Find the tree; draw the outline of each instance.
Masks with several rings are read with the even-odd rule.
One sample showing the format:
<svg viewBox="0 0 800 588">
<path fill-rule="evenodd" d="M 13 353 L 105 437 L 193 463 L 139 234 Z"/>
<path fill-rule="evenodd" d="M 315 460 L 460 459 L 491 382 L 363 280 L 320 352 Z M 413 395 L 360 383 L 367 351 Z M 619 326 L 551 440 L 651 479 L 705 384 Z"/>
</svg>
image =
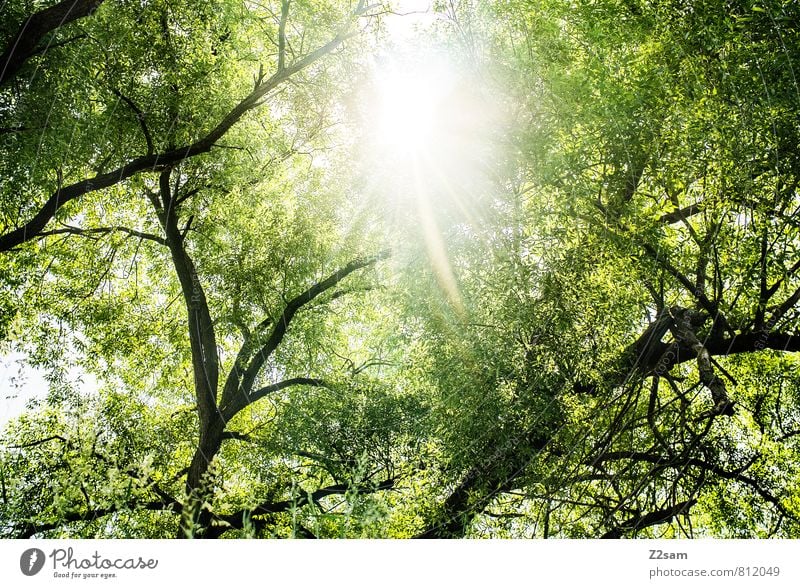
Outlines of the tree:
<svg viewBox="0 0 800 588">
<path fill-rule="evenodd" d="M 462 477 L 423 536 L 462 536 L 468 533 L 524 533 L 614 537 L 651 533 L 692 534 L 696 532 L 738 536 L 795 535 L 798 523 L 791 484 L 797 473 L 782 457 L 796 452 L 791 426 L 796 408 L 785 403 L 786 387 L 793 389 L 793 352 L 798 350 L 794 212 L 797 199 L 796 129 L 791 130 L 798 99 L 791 73 L 797 55 L 789 47 L 791 16 L 784 5 L 731 5 L 724 11 L 705 5 L 600 2 L 565 9 L 554 4 L 505 5 L 494 15 L 507 72 L 527 105 L 525 125 L 514 133 L 523 173 L 511 185 L 509 200 L 526 212 L 513 238 L 492 248 L 490 265 L 471 259 L 471 273 L 494 285 L 491 296 L 481 298 L 479 323 L 508 331 L 469 349 L 503 349 L 500 357 L 480 351 L 494 377 L 479 390 L 511 388 L 510 406 L 493 415 L 508 432 L 470 442 L 476 456 L 459 465 Z M 497 258 L 512 260 L 514 281 L 497 276 Z M 549 405 L 527 421 L 518 412 L 537 402 Z M 508 291 L 514 315 L 491 302 Z M 488 423 L 480 413 L 471 427 L 486 430 Z"/>
<path fill-rule="evenodd" d="M 192 8 L 166 1 L 16 6 L 3 31 L 5 69 L 0 82 L 2 336 L 49 373 L 50 394 L 6 427 L 0 461 L 0 527 L 4 536 L 261 537 L 797 537 L 799 300 L 797 111 L 797 9 L 783 2 L 717 4 L 631 1 L 446 3 L 435 26 L 416 38 L 421 59 L 402 58 L 403 48 L 381 33 L 380 6 L 291 1 L 246 6 L 226 0 Z M 369 68 L 420 68 L 446 50 L 453 80 L 424 146 L 376 149 Z M 75 381 L 74 366 L 97 379 L 96 389 Z M 356 34 L 378 18 L 373 36 Z"/>
<path fill-rule="evenodd" d="M 313 142 L 327 123 L 324 109 L 308 115 L 292 138 L 282 129 L 289 125 L 273 115 L 245 119 L 291 78 L 297 86 L 292 101 L 314 100 L 312 87 L 299 76 L 352 37 L 364 3 L 350 13 L 333 6 L 296 6 L 297 20 L 288 1 L 274 11 L 222 3 L 194 10 L 165 3 L 141 8 L 134 4 L 99 10 L 75 39 L 75 70 L 60 70 L 57 51 L 48 50 L 42 73 L 8 90 L 9 118 L 19 122 L 7 147 L 10 154 L 5 196 L 8 225 L 1 246 L 11 254 L 32 252 L 32 267 L 24 268 L 36 283 L 37 263 L 48 263 L 38 292 L 19 304 L 17 322 L 27 310 L 42 321 L 34 352 L 53 352 L 53 346 L 73 345 L 84 366 L 100 373 L 118 392 L 105 391 L 96 407 L 74 394 L 52 404 L 79 403 L 98 418 L 91 426 L 69 419 L 19 424 L 8 460 L 12 472 L 33 478 L 11 478 L 22 504 L 8 505 L 9 535 L 25 536 L 125 512 L 147 510 L 181 514 L 181 536 L 208 536 L 243 527 L 252 513 L 284 513 L 307 499 L 303 493 L 286 501 L 264 500 L 235 514 L 211 513 L 215 481 L 209 467 L 226 440 L 244 442 L 249 436 L 229 427 L 252 404 L 293 387 L 338 389 L 337 383 L 305 375 L 281 378 L 284 371 L 315 367 L 290 358 L 301 350 L 283 350 L 286 333 L 310 308 L 331 304 L 358 288 L 351 277 L 386 257 L 385 253 L 355 258 L 322 276 L 318 255 L 329 249 L 330 228 L 305 225 L 292 192 L 309 188 L 269 165 Z M 55 104 L 91 125 L 118 130 L 121 142 L 89 131 L 68 145 L 73 158 L 56 167 L 55 187 L 40 205 L 32 193 L 20 194 L 25 185 L 46 186 L 45 177 L 23 178 L 31 171 L 18 165 L 37 138 L 28 134 L 44 100 L 62 93 L 54 87 L 86 86 L 83 92 Z M 158 375 L 149 400 L 190 387 L 199 430 L 191 435 L 186 420 L 145 441 L 152 430 L 135 431 L 117 419 L 125 411 L 143 411 L 121 393 L 140 394 L 142 373 L 157 374 L 164 359 L 171 366 Z M 40 51 L 17 52 L 23 33 L 40 38 L 49 32 L 54 7 L 31 16 L 7 48 L 19 77 Z M 198 439 L 186 468 L 175 468 L 181 451 L 161 462 L 157 478 L 150 474 L 153 443 L 185 442 Z M 43 451 L 41 463 L 70 474 L 26 507 L 27 491 L 42 493 L 47 470 L 22 472 L 14 467 Z M 389 488 L 394 480 L 368 480 L 327 485 L 311 495 L 316 504 L 322 496 Z M 238 69 L 248 61 L 262 61 L 250 89 L 245 91 Z M 253 220 L 272 224 L 270 239 L 288 238 L 285 249 L 259 239 L 263 226 Z M 275 41 L 254 49 L 242 45 L 254 33 Z M 156 408 L 156 430 L 171 418 Z M 56 366 L 61 356 L 40 357 L 41 364 Z M 102 491 L 103 476 L 123 477 Z M 78 503 L 56 496 L 79 490 Z M 175 483 L 185 476 L 185 494 L 176 492 Z M 177 300 L 187 314 L 180 327 Z M 321 193 L 312 173 L 304 180 Z M 192 372 L 191 384 L 179 373 L 183 368 Z M 231 106 L 227 93 L 244 96 Z M 9 279 L 12 293 L 26 290 Z M 49 432 L 74 427 L 70 436 Z M 324 72 L 315 72 L 316 83 L 324 83 Z M 212 157 L 226 146 L 235 152 Z M 62 446 L 53 463 L 52 445 Z M 44 132 L 65 133 L 54 124 Z M 31 23 L 41 23 L 41 31 L 31 31 Z M 313 22 L 327 13 L 327 23 Z M 235 125 L 247 130 L 235 136 Z"/>
</svg>

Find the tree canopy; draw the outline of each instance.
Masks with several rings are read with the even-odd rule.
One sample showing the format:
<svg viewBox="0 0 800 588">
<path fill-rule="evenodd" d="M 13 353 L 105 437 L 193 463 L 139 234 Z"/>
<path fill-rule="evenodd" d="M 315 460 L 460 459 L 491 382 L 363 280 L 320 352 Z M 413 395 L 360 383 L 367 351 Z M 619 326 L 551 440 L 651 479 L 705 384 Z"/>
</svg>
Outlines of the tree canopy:
<svg viewBox="0 0 800 588">
<path fill-rule="evenodd" d="M 49 389 L 0 432 L 0 534 L 5 537 L 418 537 L 799 537 L 800 533 L 800 90 L 800 9 L 786 0 L 707 2 L 667 0 L 450 0 L 434 3 L 425 16 L 399 5 L 332 0 L 174 2 L 170 0 L 17 0 L 0 7 L 0 348 L 45 373 Z"/>
</svg>

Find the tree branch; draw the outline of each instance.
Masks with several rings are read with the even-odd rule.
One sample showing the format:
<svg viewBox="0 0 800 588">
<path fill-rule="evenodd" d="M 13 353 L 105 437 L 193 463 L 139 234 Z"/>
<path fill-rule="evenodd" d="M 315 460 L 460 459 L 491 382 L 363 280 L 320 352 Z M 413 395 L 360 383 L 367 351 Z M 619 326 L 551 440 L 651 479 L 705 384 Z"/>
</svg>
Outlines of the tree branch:
<svg viewBox="0 0 800 588">
<path fill-rule="evenodd" d="M 708 416 L 724 415 L 731 417 L 734 413 L 734 403 L 730 401 L 724 381 L 717 376 L 713 367 L 710 354 L 698 337 L 694 330 L 692 317 L 694 312 L 686 309 L 676 308 L 669 311 L 675 321 L 671 329 L 677 341 L 690 347 L 696 356 L 699 376 L 705 387 L 710 390 L 714 405 Z"/>
<path fill-rule="evenodd" d="M 111 514 L 128 510 L 166 511 L 176 513 L 181 513 L 181 504 L 173 503 L 166 503 L 156 501 L 142 503 L 130 502 L 118 507 L 116 505 L 104 508 L 92 509 L 82 512 L 67 513 L 60 521 L 48 523 L 29 523 L 14 532 L 14 537 L 18 539 L 28 539 L 38 533 L 56 529 L 73 522 L 91 522 Z"/>
<path fill-rule="evenodd" d="M 221 405 L 224 414 L 235 414 L 251 401 L 251 391 L 259 371 L 281 342 L 292 320 L 298 311 L 304 306 L 326 291 L 331 289 L 348 276 L 358 270 L 375 264 L 389 255 L 387 250 L 372 257 L 356 259 L 306 290 L 289 301 L 286 305 L 281 315 L 274 324 L 270 333 L 265 342 L 253 357 L 244 372 L 240 373 L 236 363 L 233 367 L 223 391 Z M 252 343 L 248 341 L 244 342 L 243 347 Z"/>
<path fill-rule="evenodd" d="M 663 214 L 657 221 L 661 224 L 672 224 L 683 221 L 703 211 L 702 203 L 696 203 L 680 209 L 675 210 L 672 212 Z"/>
<path fill-rule="evenodd" d="M 150 155 L 154 153 L 154 144 L 146 122 L 145 114 L 131 99 L 115 88 L 111 88 L 112 93 L 124 101 L 134 112 L 141 128 L 147 145 L 147 154 Z"/>
<path fill-rule="evenodd" d="M 221 436 L 223 440 L 235 440 L 245 442 L 249 442 L 252 440 L 249 435 L 236 431 L 224 431 Z"/>
<path fill-rule="evenodd" d="M 282 0 L 281 11 L 278 34 L 278 59 L 277 68 L 278 72 L 284 71 L 285 66 L 286 33 L 285 32 L 288 16 L 290 4 L 290 0 Z"/>
<path fill-rule="evenodd" d="M 767 291 L 766 294 L 767 299 L 771 298 L 777 291 L 786 278 L 791 276 L 795 274 L 800 268 L 800 259 L 793 264 L 793 266 L 786 272 L 785 276 L 781 276 Z"/>
<path fill-rule="evenodd" d="M 57 4 L 35 13 L 27 18 L 20 26 L 17 32 L 10 40 L 0 58 L 0 86 L 14 78 L 27 60 L 38 52 L 37 47 L 44 36 L 75 20 L 89 16 L 99 7 L 103 0 L 63 0 Z"/>
<path fill-rule="evenodd" d="M 34 127 L 16 126 L 14 127 L 0 127 L 0 135 L 16 133 L 25 132 L 34 130 L 38 130 L 42 127 Z"/>
<path fill-rule="evenodd" d="M 769 298 L 769 291 L 767 285 L 767 276 L 768 246 L 766 223 L 761 237 L 759 263 L 759 297 L 754 322 L 756 330 L 760 331 L 764 329 L 765 325 L 765 313 L 767 302 Z"/>
<path fill-rule="evenodd" d="M 226 422 L 230 421 L 235 415 L 248 405 L 253 403 L 268 395 L 289 387 L 302 385 L 306 386 L 331 388 L 324 380 L 302 377 L 298 377 L 282 381 L 259 389 L 248 395 L 247 402 L 235 402 L 223 410 L 223 420 Z"/>
<path fill-rule="evenodd" d="M 220 139 L 248 112 L 261 105 L 265 96 L 292 76 L 314 63 L 357 33 L 351 30 L 352 26 L 340 32 L 330 41 L 291 65 L 287 66 L 256 86 L 252 92 L 231 109 L 223 119 L 203 137 L 192 143 L 157 154 L 149 154 L 133 158 L 117 169 L 65 186 L 59 185 L 33 217 L 22 225 L 0 236 L 0 251 L 8 251 L 36 237 L 64 205 L 88 193 L 115 185 L 141 172 L 162 169 L 211 150 Z M 75 0 L 65 0 L 64 5 Z"/>
<path fill-rule="evenodd" d="M 730 338 L 713 338 L 706 341 L 704 346 L 711 356 L 724 356 L 770 349 L 785 352 L 800 352 L 800 335 L 791 333 L 774 332 L 770 333 L 761 333 L 752 332 L 744 334 L 740 334 Z M 678 343 L 666 344 L 661 343 L 659 347 L 659 353 L 654 354 L 661 358 L 653 364 L 646 366 L 645 373 L 666 373 L 677 365 L 696 359 L 696 351 L 687 345 Z"/>
<path fill-rule="evenodd" d="M 121 232 L 143 239 L 152 241 L 164 245 L 168 244 L 164 238 L 153 234 L 139 231 L 121 226 L 90 228 L 85 228 L 70 226 L 68 225 L 64 228 L 51 230 L 42 232 L 37 236 L 42 237 L 61 234 L 72 234 L 84 236 L 97 234 L 102 235 L 114 232 Z"/>
<path fill-rule="evenodd" d="M 48 442 L 54 440 L 58 440 L 64 443 L 69 445 L 69 441 L 65 438 L 59 435 L 54 435 L 35 441 L 18 445 L 14 445 L 8 446 L 9 448 L 20 449 L 34 447 Z"/>
<path fill-rule="evenodd" d="M 417 539 L 446 539 L 463 537 L 476 517 L 487 508 L 498 495 L 512 490 L 516 481 L 525 471 L 532 459 L 547 447 L 552 438 L 548 435 L 539 432 L 521 431 L 507 439 L 505 443 L 472 467 L 460 482 L 444 501 L 442 511 L 425 531 L 413 537 Z"/>
<path fill-rule="evenodd" d="M 705 293 L 697 289 L 696 285 L 666 259 L 661 256 L 657 250 L 648 243 L 644 242 L 640 242 L 640 246 L 645 250 L 649 257 L 679 281 L 692 295 L 697 300 L 701 307 L 707 311 L 713 317 L 717 317 L 719 313 L 716 305 L 707 297 Z M 728 321 L 724 321 L 726 325 Z"/>
<path fill-rule="evenodd" d="M 768 325 L 775 326 L 781 318 L 783 318 L 787 312 L 796 306 L 800 298 L 800 287 L 798 287 L 786 300 L 773 311 L 768 321 Z"/>
<path fill-rule="evenodd" d="M 615 451 L 601 454 L 590 460 L 591 464 L 596 464 L 605 461 L 623 460 L 627 459 L 657 464 L 664 467 L 675 468 L 683 468 L 687 466 L 694 466 L 705 470 L 723 479 L 741 482 L 749 486 L 766 501 L 773 505 L 783 515 L 794 520 L 798 518 L 791 515 L 774 495 L 763 488 L 756 480 L 737 471 L 729 471 L 698 458 L 679 458 L 675 459 L 649 452 L 621 451 Z"/>
<path fill-rule="evenodd" d="M 167 168 L 161 173 L 159 181 L 159 192 L 163 209 L 160 213 L 162 218 L 166 237 L 166 243 L 170 250 L 174 267 L 180 283 L 188 316 L 188 325 L 195 385 L 195 389 L 202 434 L 217 415 L 216 395 L 218 383 L 219 360 L 215 332 L 206 297 L 195 266 L 184 246 L 184 241 L 178 226 L 178 215 L 171 190 L 170 182 L 171 168 Z"/>
<path fill-rule="evenodd" d="M 693 499 L 678 503 L 670 507 L 655 511 L 642 516 L 634 517 L 624 522 L 610 530 L 601 536 L 602 539 L 619 539 L 623 534 L 638 531 L 648 527 L 670 522 L 673 518 L 686 513 L 697 503 L 697 499 Z"/>
</svg>

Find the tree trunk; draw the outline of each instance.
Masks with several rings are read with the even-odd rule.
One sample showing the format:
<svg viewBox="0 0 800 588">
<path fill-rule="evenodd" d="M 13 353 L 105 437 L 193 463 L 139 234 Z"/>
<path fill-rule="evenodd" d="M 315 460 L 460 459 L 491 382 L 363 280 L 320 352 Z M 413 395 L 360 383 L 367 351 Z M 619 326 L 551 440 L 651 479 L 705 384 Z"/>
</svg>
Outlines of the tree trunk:
<svg viewBox="0 0 800 588">
<path fill-rule="evenodd" d="M 178 538 L 204 538 L 211 522 L 211 512 L 207 506 L 213 502 L 214 488 L 214 480 L 207 476 L 213 459 L 219 451 L 222 443 L 225 426 L 221 419 L 214 419 L 210 424 L 201 434 L 200 441 L 191 462 L 187 476 L 186 488 L 187 496 L 182 512 Z"/>
</svg>

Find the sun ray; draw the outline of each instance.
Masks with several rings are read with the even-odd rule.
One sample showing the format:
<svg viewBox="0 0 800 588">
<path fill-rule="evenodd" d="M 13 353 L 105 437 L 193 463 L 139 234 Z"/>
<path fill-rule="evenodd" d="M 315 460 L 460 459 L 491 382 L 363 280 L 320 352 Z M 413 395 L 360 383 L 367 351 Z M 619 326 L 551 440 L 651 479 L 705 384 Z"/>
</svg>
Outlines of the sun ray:
<svg viewBox="0 0 800 588">
<path fill-rule="evenodd" d="M 433 270 L 438 284 L 454 311 L 460 316 L 465 315 L 465 308 L 455 275 L 453 271 L 441 231 L 437 225 L 435 216 L 431 207 L 431 200 L 426 193 L 423 177 L 419 166 L 414 166 L 415 185 L 415 202 L 429 261 Z"/>
<path fill-rule="evenodd" d="M 487 128 L 494 126 L 495 105 L 483 98 L 473 73 L 440 54 L 397 56 L 379 61 L 366 91 L 365 127 L 367 131 L 365 143 L 368 185 L 379 197 L 379 207 L 392 232 L 392 224 L 401 223 L 394 229 L 417 237 L 443 297 L 458 316 L 466 313 L 466 306 L 458 285 L 458 273 L 449 252 L 452 237 L 468 235 L 480 237 L 480 232 L 468 228 L 481 226 L 486 204 L 486 156 L 493 149 Z"/>
</svg>

